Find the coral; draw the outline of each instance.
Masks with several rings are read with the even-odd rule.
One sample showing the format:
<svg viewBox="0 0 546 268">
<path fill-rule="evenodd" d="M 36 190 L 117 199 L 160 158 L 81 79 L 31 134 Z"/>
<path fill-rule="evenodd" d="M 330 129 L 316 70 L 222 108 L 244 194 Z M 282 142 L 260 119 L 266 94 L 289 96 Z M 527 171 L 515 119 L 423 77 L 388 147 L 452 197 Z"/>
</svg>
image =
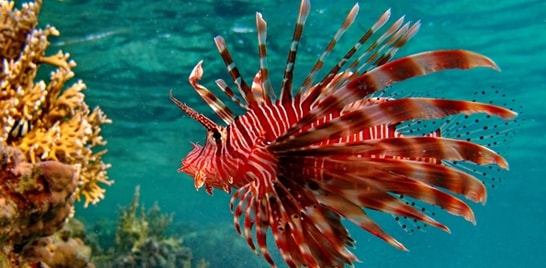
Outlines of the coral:
<svg viewBox="0 0 546 268">
<path fill-rule="evenodd" d="M 115 240 L 112 247 L 106 252 L 94 254 L 93 261 L 97 266 L 104 267 L 177 267 L 189 268 L 192 267 L 192 261 L 193 257 L 190 248 L 186 247 L 182 245 L 182 239 L 174 237 L 168 235 L 167 230 L 172 222 L 172 214 L 161 214 L 159 206 L 156 203 L 152 208 L 147 211 L 144 207 L 141 207 L 139 202 L 140 196 L 140 190 L 137 185 L 131 205 L 121 210 L 116 229 Z M 197 263 L 195 267 L 205 268 L 209 265 L 204 259 Z M 95 246 L 97 249 L 101 247 Z"/>
<path fill-rule="evenodd" d="M 140 194 L 140 187 L 136 186 L 135 193 L 131 205 L 126 208 L 121 210 L 116 233 L 116 243 L 120 251 L 134 250 L 144 243 L 150 237 L 152 237 L 160 240 L 166 238 L 166 229 L 172 222 L 172 215 L 160 214 L 160 208 L 156 203 L 147 213 L 144 207 L 141 208 L 140 213 L 138 213 Z"/>
<path fill-rule="evenodd" d="M 153 238 L 147 238 L 139 244 L 130 254 L 125 254 L 118 257 L 113 261 L 115 267 L 151 267 L 161 268 L 172 267 L 191 268 L 192 255 L 189 248 L 181 246 L 181 241 L 176 239 L 157 240 Z"/>
<path fill-rule="evenodd" d="M 29 241 L 38 237 L 51 235 L 62 227 L 67 219 L 73 212 L 74 195 L 77 185 L 77 175 L 72 166 L 53 161 L 45 161 L 37 163 L 31 163 L 25 162 L 23 154 L 16 148 L 0 145 L 0 239 L 1 251 L 9 252 L 20 247 Z"/>
<path fill-rule="evenodd" d="M 111 166 L 102 162 L 102 156 L 107 152 L 96 148 L 106 144 L 101 135 L 101 125 L 111 122 L 100 108 L 90 109 L 86 103 L 82 92 L 87 86 L 80 80 L 65 88 L 65 84 L 75 75 L 72 70 L 76 65 L 68 53 L 58 52 L 52 55 L 46 55 L 46 50 L 49 44 L 48 37 L 60 34 L 53 26 L 47 26 L 43 29 L 36 29 L 42 1 L 38 0 L 34 3 L 25 3 L 20 10 L 14 9 L 14 1 L 0 0 L 0 58 L 0 114 L 0 140 L 21 150 L 31 163 L 52 160 L 71 165 L 77 169 L 79 183 L 76 196 L 78 200 L 83 197 L 85 206 L 96 203 L 104 197 L 103 185 L 109 185 L 113 182 L 107 178 L 107 169 Z M 50 65 L 55 69 L 51 74 L 49 83 L 42 81 L 34 82 L 38 71 L 41 65 Z"/>
<path fill-rule="evenodd" d="M 175 224 L 173 227 L 173 232 L 181 235 L 184 239 L 184 245 L 191 248 L 193 256 L 197 259 L 205 257 L 210 267 L 220 267 L 243 268 L 249 267 L 260 268 L 270 267 L 270 265 L 264 263 L 260 256 L 249 250 L 246 240 L 240 238 L 238 234 L 233 231 L 232 226 L 220 223 L 209 223 L 205 224 L 195 225 Z M 211 252 L 229 252 L 229 254 L 211 254 Z"/>
</svg>

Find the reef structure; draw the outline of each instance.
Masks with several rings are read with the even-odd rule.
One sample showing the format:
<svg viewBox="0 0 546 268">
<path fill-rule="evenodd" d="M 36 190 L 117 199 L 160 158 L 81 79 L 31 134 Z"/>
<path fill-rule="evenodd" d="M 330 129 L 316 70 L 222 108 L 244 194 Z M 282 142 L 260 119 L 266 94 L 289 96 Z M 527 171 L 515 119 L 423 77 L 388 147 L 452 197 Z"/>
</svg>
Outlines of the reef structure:
<svg viewBox="0 0 546 268">
<path fill-rule="evenodd" d="M 74 214 L 74 201 L 82 200 L 84 206 L 95 204 L 104 198 L 105 187 L 113 183 L 106 174 L 110 166 L 101 159 L 107 151 L 103 147 L 106 143 L 101 134 L 101 126 L 112 122 L 99 107 L 91 109 L 86 102 L 83 92 L 86 86 L 81 80 L 67 84 L 75 75 L 72 69 L 77 66 L 68 53 L 60 51 L 53 54 L 47 51 L 49 44 L 48 37 L 61 34 L 52 26 L 46 26 L 42 29 L 37 28 L 39 13 L 42 7 L 42 0 L 22 3 L 19 9 L 15 7 L 15 1 L 0 0 L 0 267 L 23 267 L 36 265 L 60 267 L 57 263 L 72 263 L 68 267 L 87 267 L 88 254 L 72 254 L 73 258 L 59 261 L 59 256 L 68 256 L 65 249 L 71 249 L 82 243 L 56 234 Z M 50 71 L 48 82 L 38 78 Z M 49 255 L 53 246 L 57 249 L 54 255 Z M 77 261 L 82 264 L 74 266 L 72 261 Z"/>
<path fill-rule="evenodd" d="M 77 174 L 72 166 L 53 161 L 45 161 L 37 163 L 27 163 L 19 149 L 0 145 L 0 267 L 9 267 L 20 262 L 16 256 L 18 251 L 28 242 L 40 237 L 51 235 L 62 227 L 73 212 L 74 195 L 77 184 Z M 2 253 L 9 255 L 11 265 L 7 266 L 1 259 Z"/>
<path fill-rule="evenodd" d="M 90 262 L 91 254 L 91 248 L 85 245 L 83 241 L 85 238 L 84 224 L 72 217 L 66 225 L 61 230 L 50 236 L 37 239 L 26 245 L 23 249 L 21 254 L 25 260 L 32 264 L 39 263 L 43 266 L 52 267 L 89 268 L 95 268 L 94 264 Z"/>
<path fill-rule="evenodd" d="M 85 101 L 82 91 L 87 87 L 82 81 L 78 81 L 65 89 L 66 82 L 75 76 L 72 70 L 77 64 L 69 59 L 70 55 L 61 51 L 53 55 L 46 56 L 46 50 L 49 44 L 48 37 L 60 35 L 53 26 L 47 26 L 43 29 L 36 29 L 38 22 L 38 15 L 42 5 L 42 0 L 23 4 L 21 10 L 14 9 L 14 1 L 0 0 L 0 60 L 0 114 L 0 142 L 19 148 L 31 163 L 53 160 L 74 166 L 79 174 L 76 198 L 85 197 L 84 205 L 95 204 L 104 197 L 103 185 L 109 185 L 113 182 L 107 178 L 107 170 L 110 166 L 101 160 L 107 150 L 96 150 L 107 143 L 100 134 L 102 125 L 111 122 L 99 107 L 91 110 Z M 35 80 L 39 67 L 44 64 L 53 66 L 54 70 L 51 74 L 49 83 Z"/>
</svg>

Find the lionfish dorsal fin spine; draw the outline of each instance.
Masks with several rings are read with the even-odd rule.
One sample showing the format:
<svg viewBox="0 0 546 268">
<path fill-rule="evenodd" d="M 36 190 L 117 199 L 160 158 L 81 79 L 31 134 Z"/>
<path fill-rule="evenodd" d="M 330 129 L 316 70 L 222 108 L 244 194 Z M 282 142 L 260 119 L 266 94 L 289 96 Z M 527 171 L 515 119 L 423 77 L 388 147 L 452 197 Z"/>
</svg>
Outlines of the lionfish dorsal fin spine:
<svg viewBox="0 0 546 268">
<path fill-rule="evenodd" d="M 373 62 L 373 66 L 379 66 L 388 62 L 402 46 L 406 44 L 418 31 L 420 27 L 420 22 L 418 21 L 410 27 L 410 22 L 406 23 L 407 24 L 403 26 L 404 30 L 399 37 L 396 38 L 392 44 L 386 45 L 378 50 L 380 51 L 387 47 L 385 52 Z"/>
<path fill-rule="evenodd" d="M 241 95 L 250 107 L 254 107 L 257 103 L 253 96 L 252 91 L 241 75 L 225 43 L 225 40 L 220 36 L 216 36 L 214 39 L 216 45 L 219 52 L 230 75 L 233 81 L 236 85 Z"/>
<path fill-rule="evenodd" d="M 409 28 L 409 22 L 404 24 L 403 24 L 405 16 L 403 16 L 398 20 L 385 32 L 374 41 L 348 68 L 353 68 L 357 67 L 355 72 L 358 74 L 362 73 L 368 69 L 381 65 L 380 63 L 386 63 L 390 58 L 386 56 L 388 54 L 385 50 L 389 51 L 393 45 Z M 381 61 L 378 59 L 383 59 Z"/>
<path fill-rule="evenodd" d="M 261 82 L 260 87 L 262 92 L 260 94 L 261 98 L 270 100 L 270 96 L 274 98 L 276 94 L 273 89 L 270 79 L 269 71 L 267 61 L 267 50 L 266 46 L 267 32 L 267 25 L 266 21 L 262 17 L 261 13 L 257 12 L 256 15 L 256 23 L 258 39 L 259 60 L 260 64 L 260 70 L 257 76 L 260 75 Z"/>
<path fill-rule="evenodd" d="M 355 4 L 346 17 L 343 23 L 336 33 L 332 38 L 327 46 L 305 79 L 301 86 L 298 90 L 298 94 L 307 90 L 314 82 L 315 77 L 317 73 L 323 66 L 326 58 L 332 51 L 339 40 L 346 31 L 354 22 L 359 11 L 359 5 Z"/>
<path fill-rule="evenodd" d="M 292 100 L 292 94 L 293 72 L 294 67 L 296 59 L 297 51 L 300 42 L 304 27 L 306 21 L 310 11 L 310 4 L 309 0 L 302 0 L 300 6 L 300 8 L 296 25 L 294 31 L 286 64 L 281 87 L 280 99 L 282 103 L 290 103 Z"/>
<path fill-rule="evenodd" d="M 270 99 L 264 89 L 264 83 L 262 74 L 262 70 L 258 71 L 253 80 L 251 88 L 253 96 L 257 103 L 261 104 L 265 102 L 270 102 Z"/>
<path fill-rule="evenodd" d="M 223 79 L 217 79 L 215 82 L 217 85 L 225 95 L 229 97 L 232 101 L 240 107 L 246 110 L 248 110 L 248 106 L 239 99 L 235 94 L 235 93 L 227 84 Z"/>
<path fill-rule="evenodd" d="M 194 68 L 191 73 L 189 77 L 189 81 L 192 86 L 201 97 L 211 108 L 224 122 L 228 125 L 232 123 L 234 119 L 234 115 L 232 111 L 218 98 L 208 89 L 202 85 L 197 82 L 202 78 L 203 72 L 202 65 L 203 61 L 201 60 Z"/>
<path fill-rule="evenodd" d="M 386 40 L 399 30 L 401 26 L 405 19 L 404 15 L 397 20 L 383 33 L 378 37 L 375 40 L 364 52 L 360 53 L 360 56 L 355 60 L 347 67 L 350 69 L 354 69 L 367 57 L 367 60 L 360 65 L 365 65 L 369 64 L 371 60 L 370 61 L 371 56 L 368 56 L 380 45 Z M 386 44 L 382 45 L 386 47 Z M 357 73 L 361 73 L 358 70 Z"/>
<path fill-rule="evenodd" d="M 316 100 L 323 92 L 323 88 L 331 81 L 342 67 L 356 52 L 361 47 L 362 47 L 367 40 L 382 27 L 386 24 L 390 17 L 391 13 L 390 8 L 387 11 L 383 13 L 375 23 L 363 34 L 359 40 L 345 55 L 325 76 L 316 86 L 310 88 L 305 94 L 305 102 L 304 106 L 311 106 Z"/>
</svg>

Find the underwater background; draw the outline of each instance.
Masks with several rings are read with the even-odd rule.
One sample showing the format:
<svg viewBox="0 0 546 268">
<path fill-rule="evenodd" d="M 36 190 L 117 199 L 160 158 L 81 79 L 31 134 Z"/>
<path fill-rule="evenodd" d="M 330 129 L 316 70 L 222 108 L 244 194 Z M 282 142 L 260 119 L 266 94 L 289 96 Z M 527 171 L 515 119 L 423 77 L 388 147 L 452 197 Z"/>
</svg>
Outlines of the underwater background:
<svg viewBox="0 0 546 268">
<path fill-rule="evenodd" d="M 206 258 L 212 267 L 268 267 L 262 258 L 255 256 L 234 230 L 228 195 L 217 190 L 212 197 L 202 191 L 196 192 L 191 178 L 177 171 L 181 160 L 191 148 L 190 142 L 204 142 L 205 132 L 203 127 L 182 114 L 168 99 L 169 90 L 198 111 L 210 114 L 210 110 L 187 83 L 187 77 L 195 64 L 203 58 L 205 74 L 202 83 L 212 89 L 216 78 L 229 79 L 212 38 L 217 35 L 223 35 L 244 76 L 249 80 L 258 69 L 254 12 L 261 11 L 268 23 L 268 57 L 274 85 L 279 85 L 300 1 L 177 1 L 45 0 L 40 23 L 54 25 L 62 35 L 51 40 L 50 51 L 64 50 L 79 64 L 73 71 L 87 84 L 86 98 L 91 107 L 99 105 L 114 122 L 103 127 L 108 151 L 103 160 L 112 164 L 109 175 L 116 183 L 107 188 L 106 199 L 85 209 L 80 203 L 75 217 L 83 220 L 91 232 L 113 232 L 97 222 L 112 222 L 113 229 L 120 209 L 131 202 L 136 185 L 140 185 L 140 201 L 150 208 L 156 201 L 165 213 L 174 213 L 173 227 L 192 250 L 195 259 Z M 480 69 L 440 73 L 396 84 L 395 89 L 414 95 L 426 92 L 436 97 L 473 99 L 473 93 L 494 88 L 506 95 L 510 106 L 520 113 L 517 124 L 510 125 L 517 130 L 509 143 L 502 151 L 510 164 L 510 172 L 503 174 L 505 180 L 489 189 L 487 205 L 472 204 L 478 223 L 476 227 L 460 218 L 440 213 L 439 220 L 451 228 L 451 235 L 429 227 L 425 232 L 406 233 L 391 218 L 377 215 L 380 224 L 409 248 L 410 252 L 402 252 L 354 226 L 347 224 L 357 246 L 355 253 L 362 262 L 357 267 L 546 267 L 546 250 L 542 245 L 546 238 L 546 162 L 543 155 L 546 150 L 545 120 L 546 76 L 546 3 L 542 1 L 501 0 L 417 1 L 360 1 L 360 16 L 328 61 L 332 65 L 387 8 L 392 8 L 392 20 L 405 14 L 408 21 L 421 20 L 421 31 L 396 55 L 401 56 L 428 50 L 458 48 L 479 52 L 495 60 L 503 72 Z M 353 4 L 353 0 L 334 1 L 314 0 L 299 51 L 295 86 L 300 83 Z M 481 100 L 500 98 L 501 94 L 487 94 Z"/>
</svg>

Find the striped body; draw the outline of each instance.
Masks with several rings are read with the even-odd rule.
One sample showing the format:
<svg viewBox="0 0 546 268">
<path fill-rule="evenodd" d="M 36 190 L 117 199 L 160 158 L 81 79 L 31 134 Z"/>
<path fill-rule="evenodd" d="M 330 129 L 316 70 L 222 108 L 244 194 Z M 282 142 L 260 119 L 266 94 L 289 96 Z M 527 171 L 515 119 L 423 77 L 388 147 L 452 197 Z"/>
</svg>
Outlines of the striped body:
<svg viewBox="0 0 546 268">
<path fill-rule="evenodd" d="M 310 7 L 308 0 L 302 0 L 283 80 L 278 98 L 269 79 L 266 54 L 266 24 L 260 13 L 256 15 L 260 61 L 260 69 L 250 86 L 241 76 L 222 38 L 216 37 L 215 42 L 238 91 L 240 98 L 222 79 L 215 82 L 229 99 L 246 111 L 238 117 L 214 94 L 198 82 L 204 72 L 200 61 L 190 75 L 189 82 L 227 126 L 221 126 L 171 96 L 172 101 L 189 116 L 203 125 L 208 131 L 206 144 L 196 146 L 183 160 L 180 170 L 194 178 L 196 189 L 203 187 L 211 194 L 214 187 L 229 192 L 235 189 L 231 202 L 235 227 L 254 251 L 258 250 L 271 265 L 275 266 L 266 242 L 269 229 L 284 261 L 291 267 L 342 267 L 358 259 L 347 249 L 354 243 L 340 220 L 345 218 L 396 247 L 405 250 L 403 245 L 381 229 L 365 212 L 369 209 L 414 219 L 447 231 L 447 227 L 402 199 L 403 196 L 441 207 L 450 213 L 475 222 L 471 207 L 454 195 L 461 195 L 474 202 L 485 202 L 486 190 L 481 181 L 472 174 L 445 164 L 445 161 L 465 161 L 480 165 L 496 165 L 507 170 L 508 165 L 504 158 L 488 148 L 468 141 L 442 137 L 441 129 L 418 135 L 404 135 L 396 128 L 402 123 L 414 120 L 438 119 L 453 115 L 483 113 L 509 120 L 517 115 L 511 110 L 494 105 L 466 101 L 411 97 L 398 99 L 373 95 L 393 83 L 447 69 L 467 69 L 477 67 L 498 68 L 491 60 L 479 54 L 462 50 L 445 50 L 426 52 L 392 60 L 394 53 L 416 33 L 420 23 L 407 23 L 401 18 L 388 27 L 384 27 L 390 16 L 390 10 L 384 13 L 323 79 L 315 83 L 315 77 L 344 31 L 353 23 L 359 8 L 356 4 L 300 87 L 293 91 L 292 80 L 297 48 Z M 382 34 L 376 33 L 383 28 Z"/>
</svg>

